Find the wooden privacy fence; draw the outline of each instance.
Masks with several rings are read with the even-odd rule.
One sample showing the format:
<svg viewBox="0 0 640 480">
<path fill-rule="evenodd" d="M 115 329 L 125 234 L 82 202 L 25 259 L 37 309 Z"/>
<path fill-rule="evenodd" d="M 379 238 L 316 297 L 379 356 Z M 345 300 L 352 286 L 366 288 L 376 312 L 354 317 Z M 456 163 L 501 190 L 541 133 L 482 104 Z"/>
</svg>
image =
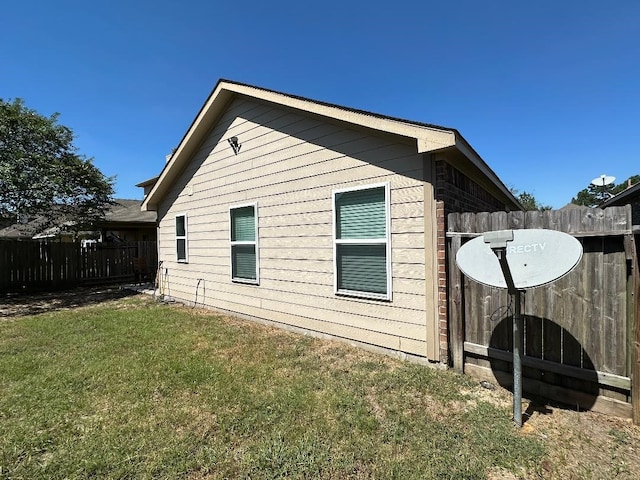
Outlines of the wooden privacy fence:
<svg viewBox="0 0 640 480">
<path fill-rule="evenodd" d="M 454 213 L 449 215 L 447 239 L 450 348 L 454 368 L 478 377 L 495 381 L 508 388 L 512 387 L 512 307 L 506 290 L 484 286 L 464 277 L 455 263 L 456 253 L 466 241 L 486 231 L 529 228 L 542 228 L 570 233 L 582 243 L 584 254 L 576 269 L 552 284 L 526 290 L 520 307 L 524 318 L 523 391 L 584 409 L 592 409 L 634 418 L 635 423 L 640 422 L 640 394 L 637 388 L 632 388 L 632 378 L 640 378 L 640 316 L 637 298 L 639 294 L 638 249 L 631 222 L 631 208 L 627 207 L 610 207 L 605 210 L 575 207 L 562 210 L 539 212 Z"/>
<path fill-rule="evenodd" d="M 81 284 L 104 283 L 115 283 L 125 281 L 133 281 L 138 273 L 134 267 L 134 260 L 141 259 L 145 271 L 154 273 L 157 260 L 157 248 L 155 242 L 140 242 L 116 245 L 101 243 L 83 245 L 79 243 L 67 243 L 48 241 L 0 240 L 0 292 L 10 292 L 37 289 L 58 288 Z"/>
</svg>

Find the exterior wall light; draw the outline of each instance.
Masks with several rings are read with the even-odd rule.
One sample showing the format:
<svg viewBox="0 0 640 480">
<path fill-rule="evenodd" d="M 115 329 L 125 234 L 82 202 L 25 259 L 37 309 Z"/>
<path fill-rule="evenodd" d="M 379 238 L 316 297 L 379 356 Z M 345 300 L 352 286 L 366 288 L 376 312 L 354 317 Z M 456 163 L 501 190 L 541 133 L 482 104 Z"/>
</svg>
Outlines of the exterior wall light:
<svg viewBox="0 0 640 480">
<path fill-rule="evenodd" d="M 232 148 L 235 154 L 237 155 L 240 150 L 241 146 L 236 136 L 234 136 L 230 138 L 229 137 L 228 141 Z"/>
</svg>

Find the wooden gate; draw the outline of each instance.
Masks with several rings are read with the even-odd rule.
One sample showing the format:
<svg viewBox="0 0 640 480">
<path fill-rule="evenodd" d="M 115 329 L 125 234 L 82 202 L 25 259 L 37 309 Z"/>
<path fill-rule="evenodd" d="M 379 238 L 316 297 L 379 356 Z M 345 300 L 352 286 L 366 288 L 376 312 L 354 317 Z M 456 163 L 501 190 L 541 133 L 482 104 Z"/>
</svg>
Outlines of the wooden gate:
<svg viewBox="0 0 640 480">
<path fill-rule="evenodd" d="M 455 255 L 464 242 L 486 231 L 528 228 L 542 228 L 561 231 L 573 235 L 583 244 L 584 255 L 577 268 L 568 275 L 549 285 L 526 290 L 521 308 L 524 317 L 523 390 L 530 395 L 554 400 L 583 409 L 592 409 L 627 417 L 633 416 L 637 423 L 639 401 L 633 398 L 631 377 L 640 375 L 640 329 L 634 329 L 634 316 L 638 315 L 638 305 L 633 299 L 638 287 L 637 251 L 632 228 L 630 207 L 613 207 L 605 210 L 576 207 L 561 210 L 540 212 L 453 213 L 448 216 L 448 261 L 449 325 L 451 357 L 455 370 L 493 381 L 511 389 L 512 327 L 510 297 L 504 290 L 483 286 L 463 276 L 455 262 Z"/>
</svg>

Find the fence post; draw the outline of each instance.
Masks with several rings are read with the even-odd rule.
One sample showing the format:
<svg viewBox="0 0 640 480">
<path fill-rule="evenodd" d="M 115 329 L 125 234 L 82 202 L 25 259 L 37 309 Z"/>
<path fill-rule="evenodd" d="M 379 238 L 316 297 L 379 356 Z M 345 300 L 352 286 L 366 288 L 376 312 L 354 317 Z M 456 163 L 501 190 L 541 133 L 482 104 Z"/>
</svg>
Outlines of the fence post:
<svg viewBox="0 0 640 480">
<path fill-rule="evenodd" d="M 630 242 L 631 258 L 633 274 L 633 312 L 631 317 L 633 321 L 633 338 L 632 345 L 633 351 L 632 356 L 633 360 L 631 376 L 632 380 L 631 389 L 631 396 L 633 423 L 640 426 L 640 270 L 640 262 L 638 258 L 638 239 L 640 239 L 640 235 L 636 235 Z"/>
<path fill-rule="evenodd" d="M 448 266 L 449 272 L 449 311 L 450 345 L 452 361 L 454 370 L 459 373 L 464 373 L 464 329 L 463 306 L 463 279 L 461 271 L 457 268 L 456 261 L 456 255 L 461 246 L 461 236 L 457 235 L 449 238 Z"/>
</svg>

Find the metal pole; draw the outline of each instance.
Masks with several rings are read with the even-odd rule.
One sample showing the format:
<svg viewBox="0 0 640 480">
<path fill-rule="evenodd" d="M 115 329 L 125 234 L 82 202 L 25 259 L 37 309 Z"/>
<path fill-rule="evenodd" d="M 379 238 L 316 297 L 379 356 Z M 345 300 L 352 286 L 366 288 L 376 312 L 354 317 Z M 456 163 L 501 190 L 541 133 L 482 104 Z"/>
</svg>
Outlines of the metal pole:
<svg viewBox="0 0 640 480">
<path fill-rule="evenodd" d="M 513 418 L 516 427 L 522 428 L 522 381 L 521 360 L 522 338 L 521 296 L 521 291 L 516 288 L 507 260 L 506 249 L 506 240 L 504 246 L 501 244 L 491 244 L 491 248 L 497 257 L 507 285 L 508 291 L 512 296 L 512 300 L 514 304 L 513 317 Z"/>
<path fill-rule="evenodd" d="M 515 290 L 512 297 L 514 302 L 513 323 L 513 409 L 515 427 L 522 428 L 522 383 L 521 360 L 522 336 L 521 298 L 521 291 Z"/>
</svg>

